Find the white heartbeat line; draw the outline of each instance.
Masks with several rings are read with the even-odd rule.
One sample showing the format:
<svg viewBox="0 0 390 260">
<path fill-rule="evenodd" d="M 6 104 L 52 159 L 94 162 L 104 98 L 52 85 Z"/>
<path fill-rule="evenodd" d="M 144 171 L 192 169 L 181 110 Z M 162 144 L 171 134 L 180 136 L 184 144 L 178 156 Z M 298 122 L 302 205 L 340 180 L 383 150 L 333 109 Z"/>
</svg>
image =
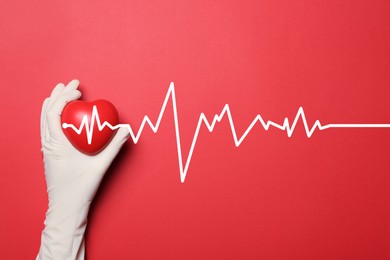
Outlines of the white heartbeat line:
<svg viewBox="0 0 390 260">
<path fill-rule="evenodd" d="M 85 127 L 86 131 L 88 144 L 92 143 L 93 130 L 96 121 L 97 127 L 101 132 L 106 126 L 113 130 L 123 127 L 127 128 L 135 145 L 139 140 L 145 126 L 147 123 L 153 132 L 157 133 L 169 99 L 171 99 L 173 110 L 174 121 L 180 176 L 181 183 L 184 183 L 195 147 L 202 124 L 206 125 L 209 131 L 212 132 L 217 122 L 221 121 L 225 115 L 227 116 L 236 148 L 242 143 L 258 121 L 267 132 L 271 126 L 287 132 L 287 136 L 291 137 L 294 131 L 298 121 L 301 117 L 307 137 L 310 138 L 316 129 L 323 130 L 333 128 L 390 128 L 390 124 L 333 124 L 321 125 L 320 121 L 316 120 L 311 129 L 308 125 L 304 111 L 302 107 L 299 108 L 294 120 L 291 125 L 286 116 L 282 125 L 269 120 L 265 122 L 259 113 L 253 120 L 242 136 L 238 138 L 234 123 L 228 103 L 224 106 L 220 114 L 216 114 L 211 122 L 208 120 L 203 112 L 200 115 L 190 148 L 188 155 L 183 165 L 183 157 L 179 127 L 178 116 L 174 83 L 171 82 L 157 120 L 154 125 L 148 115 L 145 115 L 137 133 L 134 132 L 130 124 L 118 124 L 114 126 L 105 121 L 101 124 L 97 107 L 93 106 L 91 121 L 89 125 L 87 115 L 84 116 L 78 129 L 74 124 L 63 123 L 62 128 L 71 128 L 79 135 Z"/>
</svg>

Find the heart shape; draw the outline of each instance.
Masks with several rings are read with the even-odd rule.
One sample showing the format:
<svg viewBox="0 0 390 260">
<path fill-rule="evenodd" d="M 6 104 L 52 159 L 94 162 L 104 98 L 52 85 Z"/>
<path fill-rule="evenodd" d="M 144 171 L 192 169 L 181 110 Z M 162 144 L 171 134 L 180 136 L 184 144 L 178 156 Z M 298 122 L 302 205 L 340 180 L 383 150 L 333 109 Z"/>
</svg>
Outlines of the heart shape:
<svg viewBox="0 0 390 260">
<path fill-rule="evenodd" d="M 118 113 L 113 104 L 105 100 L 98 100 L 90 102 L 77 100 L 68 103 L 63 110 L 61 117 L 61 123 L 63 131 L 65 135 L 73 146 L 81 152 L 88 155 L 95 155 L 102 151 L 110 142 L 117 130 L 118 129 L 112 130 L 110 127 L 106 126 L 100 129 L 99 126 L 101 126 L 106 122 L 114 126 L 119 123 L 119 118 Z M 79 133 L 75 130 L 81 131 Z"/>
</svg>

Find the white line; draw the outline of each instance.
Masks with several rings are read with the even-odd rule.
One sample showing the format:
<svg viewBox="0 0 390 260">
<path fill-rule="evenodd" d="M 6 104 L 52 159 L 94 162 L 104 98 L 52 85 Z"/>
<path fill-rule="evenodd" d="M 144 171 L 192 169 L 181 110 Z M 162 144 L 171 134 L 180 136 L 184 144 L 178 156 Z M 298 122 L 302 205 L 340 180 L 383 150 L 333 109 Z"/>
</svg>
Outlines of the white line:
<svg viewBox="0 0 390 260">
<path fill-rule="evenodd" d="M 264 130 L 268 131 L 271 126 L 286 132 L 288 137 L 291 137 L 300 118 L 301 117 L 307 137 L 310 138 L 316 129 L 321 130 L 332 128 L 390 128 L 390 124 L 333 124 L 321 125 L 320 121 L 316 120 L 312 127 L 309 127 L 302 107 L 300 107 L 291 125 L 287 117 L 285 118 L 283 124 L 281 125 L 269 120 L 265 122 L 259 113 L 253 120 L 242 136 L 238 138 L 228 103 L 224 106 L 220 114 L 216 114 L 211 122 L 206 117 L 204 113 L 201 113 L 196 128 L 188 155 L 183 166 L 183 157 L 179 127 L 177 105 L 174 84 L 175 83 L 171 82 L 155 125 L 146 114 L 137 133 L 134 132 L 130 124 L 118 124 L 114 126 L 107 122 L 101 123 L 97 107 L 93 106 L 91 121 L 89 124 L 87 115 L 84 116 L 80 125 L 78 128 L 72 124 L 63 123 L 62 128 L 72 128 L 77 134 L 81 134 L 84 127 L 86 131 L 88 144 L 92 144 L 93 130 L 95 123 L 100 131 L 107 126 L 113 130 L 122 127 L 127 128 L 135 145 L 139 140 L 146 123 L 150 127 L 153 132 L 157 133 L 169 99 L 171 99 L 173 111 L 177 149 L 181 183 L 184 183 L 198 138 L 202 123 L 206 126 L 209 132 L 213 132 L 215 125 L 221 121 L 226 114 L 228 119 L 234 141 L 236 147 L 240 146 L 257 122 L 261 124 Z"/>
</svg>

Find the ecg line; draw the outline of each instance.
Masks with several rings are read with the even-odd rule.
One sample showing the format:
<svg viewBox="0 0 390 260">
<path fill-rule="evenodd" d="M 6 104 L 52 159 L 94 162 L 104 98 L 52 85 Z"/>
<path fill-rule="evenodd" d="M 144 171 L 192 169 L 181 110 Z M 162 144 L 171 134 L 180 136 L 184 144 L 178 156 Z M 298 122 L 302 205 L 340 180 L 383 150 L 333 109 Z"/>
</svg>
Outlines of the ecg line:
<svg viewBox="0 0 390 260">
<path fill-rule="evenodd" d="M 174 84 L 175 83 L 171 82 L 155 125 L 151 120 L 148 115 L 145 115 L 139 128 L 138 132 L 134 132 L 130 124 L 122 124 L 112 125 L 106 121 L 101 123 L 97 107 L 93 106 L 91 121 L 89 124 L 87 115 L 84 116 L 80 125 L 78 128 L 72 124 L 65 123 L 61 124 L 63 128 L 70 128 L 80 135 L 84 127 L 86 131 L 88 144 L 92 143 L 93 130 L 96 121 L 97 127 L 101 132 L 106 126 L 113 130 L 123 127 L 127 128 L 135 145 L 139 140 L 145 126 L 147 123 L 153 132 L 157 133 L 169 100 L 172 102 L 174 121 L 176 140 L 178 159 L 180 174 L 180 180 L 184 184 L 190 164 L 202 124 L 206 126 L 209 132 L 213 132 L 216 123 L 221 121 L 226 114 L 228 119 L 234 141 L 236 147 L 240 146 L 252 129 L 257 123 L 261 124 L 264 130 L 268 131 L 271 126 L 286 132 L 288 137 L 291 137 L 296 127 L 298 121 L 301 117 L 306 134 L 309 139 L 316 129 L 323 130 L 333 128 L 390 128 L 390 124 L 330 124 L 322 125 L 317 119 L 310 129 L 308 125 L 304 111 L 302 107 L 300 107 L 291 125 L 286 116 L 282 125 L 269 120 L 266 123 L 259 113 L 258 113 L 242 136 L 238 138 L 234 123 L 228 103 L 224 106 L 220 114 L 216 114 L 211 122 L 208 120 L 203 112 L 200 115 L 190 148 L 187 158 L 183 162 L 183 157 L 179 127 L 177 105 Z"/>
</svg>

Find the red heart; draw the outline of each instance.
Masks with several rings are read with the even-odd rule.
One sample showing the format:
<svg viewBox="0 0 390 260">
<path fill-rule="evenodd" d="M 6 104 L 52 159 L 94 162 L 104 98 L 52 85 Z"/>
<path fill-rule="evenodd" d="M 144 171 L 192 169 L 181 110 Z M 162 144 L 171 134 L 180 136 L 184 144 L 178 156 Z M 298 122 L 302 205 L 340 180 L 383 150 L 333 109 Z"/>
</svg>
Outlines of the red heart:
<svg viewBox="0 0 390 260">
<path fill-rule="evenodd" d="M 99 130 L 99 120 L 101 126 L 106 122 L 114 126 L 119 123 L 118 113 L 113 104 L 105 100 L 98 100 L 90 102 L 76 100 L 68 103 L 63 110 L 61 117 L 61 123 L 63 131 L 65 135 L 73 146 L 80 151 L 88 155 L 94 155 L 102 151 L 106 147 L 113 137 L 117 129 L 113 130 L 110 127 L 106 126 L 101 130 Z M 81 129 L 80 135 L 71 127 L 68 125 L 72 125 L 79 130 Z M 90 145 L 88 142 L 88 135 L 90 138 Z M 83 126 L 81 127 L 83 120 L 85 121 Z M 93 122 L 93 128 L 91 126 Z"/>
</svg>

